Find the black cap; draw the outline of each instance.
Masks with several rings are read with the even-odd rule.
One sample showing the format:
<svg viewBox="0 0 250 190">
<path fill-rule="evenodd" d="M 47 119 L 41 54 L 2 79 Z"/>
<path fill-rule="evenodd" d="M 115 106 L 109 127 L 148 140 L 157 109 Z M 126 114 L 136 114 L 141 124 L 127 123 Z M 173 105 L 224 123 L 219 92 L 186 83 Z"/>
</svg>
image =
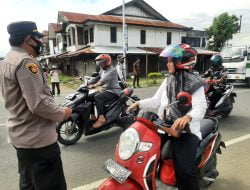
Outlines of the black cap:
<svg viewBox="0 0 250 190">
<path fill-rule="evenodd" d="M 20 21 L 18 22 L 13 22 L 8 25 L 7 28 L 8 33 L 12 36 L 25 35 L 32 35 L 36 36 L 40 38 L 44 36 L 45 35 L 37 31 L 37 27 L 35 22 L 27 21 Z"/>
</svg>

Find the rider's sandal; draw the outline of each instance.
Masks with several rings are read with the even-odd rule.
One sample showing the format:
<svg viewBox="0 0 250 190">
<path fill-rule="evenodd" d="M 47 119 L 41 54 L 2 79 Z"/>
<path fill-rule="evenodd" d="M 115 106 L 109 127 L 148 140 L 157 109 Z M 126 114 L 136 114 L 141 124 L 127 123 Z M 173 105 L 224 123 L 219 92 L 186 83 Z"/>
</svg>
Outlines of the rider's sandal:
<svg viewBox="0 0 250 190">
<path fill-rule="evenodd" d="M 96 129 L 101 127 L 105 122 L 105 120 L 103 121 L 97 120 L 93 126 L 93 128 L 95 128 Z"/>
</svg>

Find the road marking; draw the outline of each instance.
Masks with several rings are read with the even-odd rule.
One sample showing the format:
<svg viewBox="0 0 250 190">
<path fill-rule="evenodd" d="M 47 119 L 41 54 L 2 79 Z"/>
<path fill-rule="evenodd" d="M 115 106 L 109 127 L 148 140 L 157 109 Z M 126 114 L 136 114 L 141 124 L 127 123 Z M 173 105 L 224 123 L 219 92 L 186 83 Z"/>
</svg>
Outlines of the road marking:
<svg viewBox="0 0 250 190">
<path fill-rule="evenodd" d="M 226 146 L 229 146 L 237 143 L 248 139 L 250 138 L 250 134 L 249 134 L 247 135 L 246 135 L 233 139 L 226 142 L 225 141 Z"/>
<path fill-rule="evenodd" d="M 234 91 L 237 93 L 249 92 L 250 90 L 240 90 L 238 91 Z"/>
<path fill-rule="evenodd" d="M 71 190 L 90 190 L 97 189 L 106 179 L 107 178 L 103 179 L 102 179 L 86 185 L 77 187 Z M 230 140 L 225 142 L 225 143 L 227 147 L 234 144 L 241 142 L 245 140 L 250 139 L 250 134 L 246 135 L 233 139 Z"/>
<path fill-rule="evenodd" d="M 6 124 L 0 124 L 0 126 L 6 126 Z"/>
<path fill-rule="evenodd" d="M 92 190 L 99 187 L 100 185 L 101 184 L 105 181 L 103 180 L 107 180 L 105 179 L 107 178 L 103 179 L 97 181 L 86 185 L 75 188 L 72 190 Z"/>
</svg>

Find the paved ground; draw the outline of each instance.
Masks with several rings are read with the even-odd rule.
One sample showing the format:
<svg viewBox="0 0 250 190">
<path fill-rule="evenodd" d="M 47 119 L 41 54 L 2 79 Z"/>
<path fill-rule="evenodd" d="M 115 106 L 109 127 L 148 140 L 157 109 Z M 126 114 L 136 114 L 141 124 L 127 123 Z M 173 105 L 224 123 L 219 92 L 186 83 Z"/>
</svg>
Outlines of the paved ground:
<svg viewBox="0 0 250 190">
<path fill-rule="evenodd" d="M 82 137 L 76 145 L 68 147 L 62 146 L 61 148 L 64 167 L 68 188 L 70 189 L 97 181 L 108 176 L 101 168 L 105 160 L 113 157 L 114 150 L 120 134 L 122 132 L 118 127 L 102 133 L 88 137 Z M 249 149 L 250 143 L 250 139 L 231 145 L 225 150 L 223 150 L 223 154 L 218 156 L 218 168 L 220 172 L 220 175 L 218 179 L 209 189 L 214 190 L 246 190 L 250 189 L 249 173 L 250 169 L 250 165 L 248 161 L 250 160 L 250 153 Z M 220 121 L 220 128 L 224 140 L 227 141 L 250 133 L 250 90 L 242 86 L 236 86 L 235 91 L 239 91 L 234 110 L 229 118 Z M 16 190 L 18 186 L 17 164 L 15 152 L 11 145 L 6 143 L 6 130 L 4 124 L 5 121 L 8 117 L 8 113 L 5 111 L 2 99 L 0 97 L 0 179 L 0 190 Z M 149 97 L 156 92 L 156 88 L 148 88 L 146 89 L 136 89 L 136 93 L 142 98 Z M 59 103 L 63 102 L 63 97 L 56 97 L 56 101 Z"/>
</svg>

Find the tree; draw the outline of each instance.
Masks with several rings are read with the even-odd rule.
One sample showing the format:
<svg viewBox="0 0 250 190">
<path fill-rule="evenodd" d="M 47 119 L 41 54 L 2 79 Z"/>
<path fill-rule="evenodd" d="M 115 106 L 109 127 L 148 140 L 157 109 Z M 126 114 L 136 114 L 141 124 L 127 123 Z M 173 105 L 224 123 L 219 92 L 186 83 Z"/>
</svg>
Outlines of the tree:
<svg viewBox="0 0 250 190">
<path fill-rule="evenodd" d="M 224 45 L 227 40 L 232 39 L 233 34 L 238 32 L 240 27 L 239 23 L 238 22 L 239 18 L 236 16 L 235 15 L 229 16 L 228 13 L 224 13 L 214 18 L 213 23 L 210 27 L 206 29 L 206 30 L 208 37 L 208 41 L 207 48 L 211 50 L 218 51 L 222 50 L 221 49 Z"/>
</svg>

